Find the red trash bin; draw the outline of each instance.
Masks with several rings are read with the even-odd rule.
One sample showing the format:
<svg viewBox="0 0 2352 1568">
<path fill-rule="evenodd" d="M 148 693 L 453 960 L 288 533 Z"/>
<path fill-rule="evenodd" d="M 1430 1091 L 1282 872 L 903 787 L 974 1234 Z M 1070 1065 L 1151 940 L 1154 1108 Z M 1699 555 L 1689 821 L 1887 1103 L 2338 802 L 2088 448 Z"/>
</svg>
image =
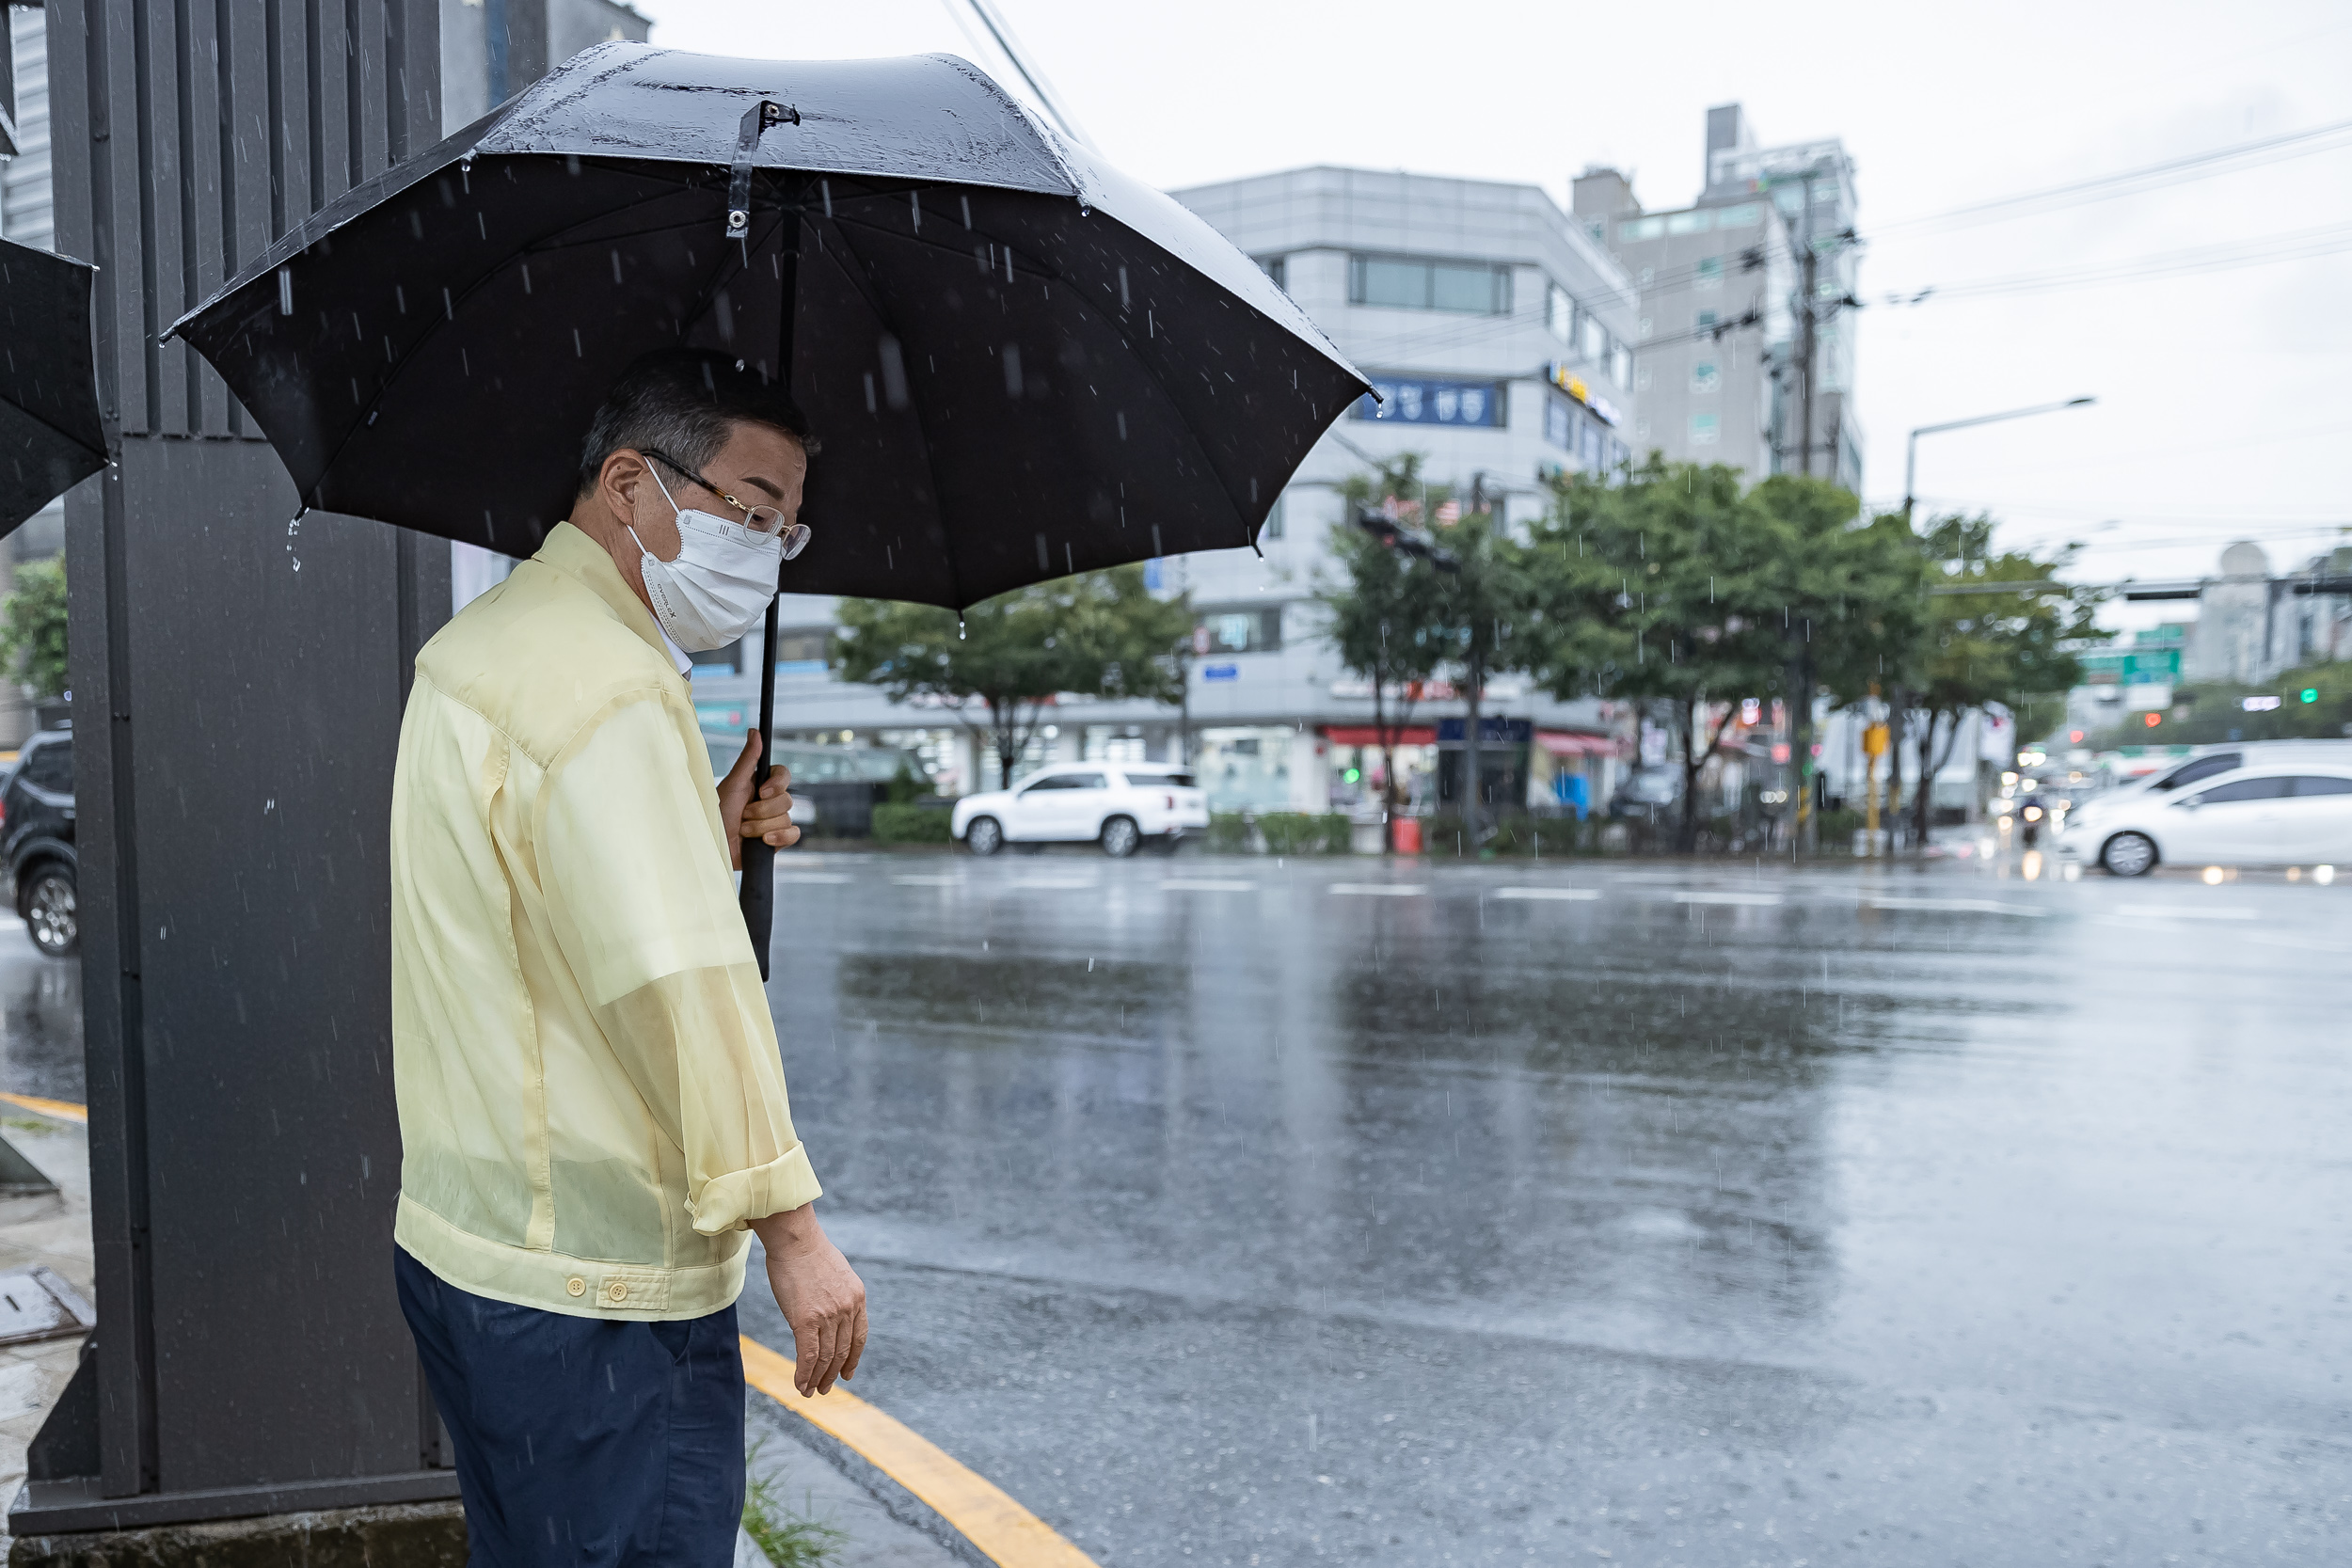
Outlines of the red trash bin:
<svg viewBox="0 0 2352 1568">
<path fill-rule="evenodd" d="M 1407 854 L 1418 854 L 1422 852 L 1422 824 L 1418 818 L 1400 816 L 1392 819 L 1393 839 L 1396 852 Z"/>
</svg>

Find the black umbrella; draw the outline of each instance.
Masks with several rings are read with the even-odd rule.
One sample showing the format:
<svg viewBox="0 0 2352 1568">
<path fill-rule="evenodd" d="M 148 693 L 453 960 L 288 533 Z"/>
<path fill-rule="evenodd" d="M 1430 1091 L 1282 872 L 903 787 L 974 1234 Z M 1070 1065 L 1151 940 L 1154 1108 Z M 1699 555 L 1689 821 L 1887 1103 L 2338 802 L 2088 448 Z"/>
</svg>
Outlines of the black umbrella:
<svg viewBox="0 0 2352 1568">
<path fill-rule="evenodd" d="M 326 207 L 175 327 L 218 369 L 285 459 L 305 503 L 524 554 L 571 508 L 579 437 L 617 372 L 648 349 L 680 343 L 731 351 L 764 371 L 782 366 L 823 442 L 803 502 L 817 543 L 785 569 L 783 588 L 962 606 L 1043 578 L 1168 553 L 1247 545 L 1315 437 L 1367 385 L 1260 269 L 1190 213 L 1044 127 L 982 73 L 954 57 L 801 63 L 728 60 L 613 41 L 585 52 L 473 126 Z M 745 846 L 745 909 L 765 971 L 769 861 L 757 842 Z M 772 733 L 772 657 L 762 677 L 761 733 Z"/>
<path fill-rule="evenodd" d="M 0 536 L 15 529 L 60 494 L 107 465 L 106 441 L 96 397 L 90 308 L 96 269 L 83 262 L 14 243 L 0 240 Z"/>
</svg>

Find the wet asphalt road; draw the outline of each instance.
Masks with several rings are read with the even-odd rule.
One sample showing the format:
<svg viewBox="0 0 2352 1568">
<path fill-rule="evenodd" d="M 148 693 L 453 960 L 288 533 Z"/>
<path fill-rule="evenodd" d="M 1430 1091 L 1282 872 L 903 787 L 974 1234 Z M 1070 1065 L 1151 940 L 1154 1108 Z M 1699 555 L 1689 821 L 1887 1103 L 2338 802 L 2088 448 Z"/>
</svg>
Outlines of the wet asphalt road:
<svg viewBox="0 0 2352 1568">
<path fill-rule="evenodd" d="M 1384 869 L 1376 863 L 1103 859 L 1063 854 L 996 859 L 787 858 L 775 1001 L 799 1125 L 829 1190 L 828 1223 L 870 1282 L 877 1340 L 857 1389 L 993 1479 L 1110 1568 L 1184 1562 L 1978 1564 L 2343 1561 L 2352 1487 L 2345 976 L 2352 951 L 2352 889 L 2267 879 L 2036 882 L 1976 864 L 1918 872 L 1645 867 Z M 746 1330 L 787 1344 L 771 1300 L 745 1294 Z"/>
<path fill-rule="evenodd" d="M 2348 987 L 2352 883 L 2023 880 L 2007 865 L 1888 871 L 1599 864 L 1553 868 L 1052 855 L 1025 858 L 785 857 L 775 1002 L 798 1123 L 828 1187 L 827 1222 L 870 1283 L 877 1338 L 856 1388 L 1018 1497 L 1103 1563 L 1992 1564 L 2342 1561 L 2352 1488 Z M 8 1088 L 79 1101 L 78 974 L 0 928 L 0 1042 Z M 773 1304 L 757 1285 L 743 1297 L 746 1331 L 788 1347 Z"/>
</svg>

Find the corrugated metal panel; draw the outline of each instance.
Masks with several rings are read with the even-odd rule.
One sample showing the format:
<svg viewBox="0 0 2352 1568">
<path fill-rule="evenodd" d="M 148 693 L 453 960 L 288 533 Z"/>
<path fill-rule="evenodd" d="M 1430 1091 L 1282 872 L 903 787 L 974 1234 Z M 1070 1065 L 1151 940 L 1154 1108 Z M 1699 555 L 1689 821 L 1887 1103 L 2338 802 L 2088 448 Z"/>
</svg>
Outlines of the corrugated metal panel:
<svg viewBox="0 0 2352 1568">
<path fill-rule="evenodd" d="M 105 1497 L 147 1522 L 304 1506 L 452 1495 L 433 1420 L 389 1283 L 389 1227 L 399 1161 L 389 1084 L 387 820 L 391 758 L 412 657 L 449 602 L 447 551 L 373 524 L 313 515 L 294 530 L 292 483 L 206 365 L 158 332 L 291 225 L 437 134 L 437 0 L 50 0 L 47 46 L 57 247 L 97 262 L 101 404 L 120 426 L 119 464 L 69 498 L 84 966 L 100 1336 L 95 1385 L 103 1475 L 92 1482 L 35 1481 L 18 1523 L 72 1528 Z"/>
</svg>

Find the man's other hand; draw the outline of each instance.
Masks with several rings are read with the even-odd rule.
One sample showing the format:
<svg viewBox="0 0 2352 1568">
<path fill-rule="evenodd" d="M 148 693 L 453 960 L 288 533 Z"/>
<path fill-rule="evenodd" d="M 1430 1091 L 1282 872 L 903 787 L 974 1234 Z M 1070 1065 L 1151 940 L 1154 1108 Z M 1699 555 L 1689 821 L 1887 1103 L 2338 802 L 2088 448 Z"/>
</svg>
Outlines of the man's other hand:
<svg viewBox="0 0 2352 1568">
<path fill-rule="evenodd" d="M 788 791 L 790 776 L 788 768 L 775 767 L 755 800 L 752 797 L 752 776 L 760 753 L 763 737 L 755 731 L 747 735 L 744 748 L 728 774 L 719 784 L 720 814 L 729 832 L 731 862 L 738 870 L 741 864 L 740 842 L 745 838 L 761 838 L 773 847 L 787 847 L 797 842 L 802 833 L 789 818 L 793 802 Z"/>
<path fill-rule="evenodd" d="M 795 1387 L 804 1397 L 831 1392 L 836 1379 L 853 1378 L 868 1336 L 865 1286 L 818 1225 L 812 1205 L 751 1222 L 764 1247 L 770 1284 L 795 1338 Z"/>
</svg>

